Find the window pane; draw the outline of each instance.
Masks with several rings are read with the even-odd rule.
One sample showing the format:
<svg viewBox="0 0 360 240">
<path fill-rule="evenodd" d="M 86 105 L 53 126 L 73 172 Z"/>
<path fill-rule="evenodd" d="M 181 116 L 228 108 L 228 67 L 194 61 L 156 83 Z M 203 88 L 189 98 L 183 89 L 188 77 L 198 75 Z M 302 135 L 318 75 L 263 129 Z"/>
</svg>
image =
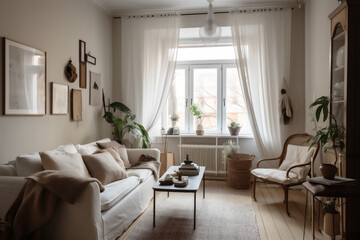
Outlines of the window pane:
<svg viewBox="0 0 360 240">
<path fill-rule="evenodd" d="M 235 55 L 234 51 L 233 46 L 219 46 L 215 47 L 195 47 L 179 48 L 178 50 L 177 61 L 185 61 L 204 60 L 233 60 L 235 59 Z"/>
<path fill-rule="evenodd" d="M 198 105 L 200 109 L 206 116 L 202 123 L 205 130 L 217 130 L 217 72 L 217 68 L 206 68 L 200 69 L 194 69 L 193 73 L 194 75 L 194 102 Z M 196 129 L 196 120 L 194 117 L 194 129 Z"/>
<path fill-rule="evenodd" d="M 178 115 L 178 120 L 176 124 L 176 126 L 180 128 L 180 130 L 184 131 L 185 129 L 185 94 L 186 70 L 184 69 L 176 69 L 175 71 L 174 78 L 172 86 L 169 97 L 168 106 L 168 114 L 169 112 L 168 121 L 168 127 L 172 126 L 171 120 L 170 117 L 174 115 Z"/>
<path fill-rule="evenodd" d="M 242 126 L 241 130 L 241 134 L 252 134 L 250 126 L 248 120 L 246 108 L 243 95 L 241 89 L 239 80 L 237 70 L 236 68 L 226 68 L 226 127 L 228 127 L 232 121 L 237 122 Z"/>
</svg>

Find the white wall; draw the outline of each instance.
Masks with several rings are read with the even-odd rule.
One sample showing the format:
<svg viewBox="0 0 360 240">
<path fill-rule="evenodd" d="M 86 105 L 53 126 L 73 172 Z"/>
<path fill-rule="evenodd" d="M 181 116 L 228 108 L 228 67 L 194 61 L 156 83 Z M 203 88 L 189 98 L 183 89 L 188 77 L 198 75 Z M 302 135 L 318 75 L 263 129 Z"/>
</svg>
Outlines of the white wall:
<svg viewBox="0 0 360 240">
<path fill-rule="evenodd" d="M 0 162 L 12 161 L 18 154 L 47 150 L 62 144 L 73 143 L 84 143 L 105 137 L 111 137 L 109 125 L 102 119 L 101 107 L 89 106 L 89 71 L 100 73 L 103 87 L 107 98 L 112 97 L 112 17 L 91 0 L 63 0 L 59 1 L 53 0 L 0 0 L 0 37 L 7 37 L 15 40 L 47 51 L 47 115 L 28 117 L 0 115 Z M 73 83 L 68 82 L 64 74 L 64 69 L 70 57 L 79 71 L 79 38 L 87 42 L 87 50 L 97 58 L 97 65 L 88 64 L 88 89 L 82 89 L 83 111 L 83 121 L 77 122 L 72 122 L 69 115 L 50 115 L 50 82 L 69 84 L 70 89 L 79 89 L 79 80 Z M 0 98 L 1 112 L 3 112 L 3 84 L 0 84 Z M 0 75 L 3 76 L 3 58 L 0 59 Z M 0 55 L 3 56 L 3 51 L 1 47 Z"/>
</svg>

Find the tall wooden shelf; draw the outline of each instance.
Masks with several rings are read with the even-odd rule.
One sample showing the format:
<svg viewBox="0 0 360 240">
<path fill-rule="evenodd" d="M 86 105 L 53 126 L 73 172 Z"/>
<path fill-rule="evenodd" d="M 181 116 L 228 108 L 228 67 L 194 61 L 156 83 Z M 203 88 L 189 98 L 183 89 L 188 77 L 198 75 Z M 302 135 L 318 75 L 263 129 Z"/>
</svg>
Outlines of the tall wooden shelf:
<svg viewBox="0 0 360 240">
<path fill-rule="evenodd" d="M 348 0 L 341 3 L 329 16 L 331 23 L 331 87 L 330 91 L 331 99 L 331 111 L 335 116 L 338 123 L 344 126 L 346 130 L 345 137 L 346 148 L 342 157 L 341 171 L 340 175 L 356 179 L 360 181 L 360 90 L 360 0 Z M 345 233 L 343 237 L 347 239 L 358 239 L 360 232 L 358 221 L 360 214 L 360 210 L 359 199 L 347 199 L 346 205 L 343 215 L 345 226 Z M 340 47 L 344 48 L 343 54 L 344 58 L 343 65 L 341 60 L 337 59 L 341 53 Z M 359 187 L 353 191 L 360 191 Z"/>
</svg>

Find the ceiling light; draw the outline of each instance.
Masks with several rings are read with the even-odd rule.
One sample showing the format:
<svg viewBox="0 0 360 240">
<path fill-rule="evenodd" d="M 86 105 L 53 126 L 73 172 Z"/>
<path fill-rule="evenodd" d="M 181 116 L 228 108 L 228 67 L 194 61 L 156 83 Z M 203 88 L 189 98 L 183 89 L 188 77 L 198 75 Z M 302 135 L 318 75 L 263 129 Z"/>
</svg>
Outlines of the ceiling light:
<svg viewBox="0 0 360 240">
<path fill-rule="evenodd" d="M 219 40 L 221 36 L 221 28 L 215 24 L 213 8 L 212 2 L 214 1 L 212 0 L 207 0 L 209 3 L 209 8 L 207 16 L 207 19 L 203 27 L 201 27 L 199 31 L 200 37 L 204 42 L 215 42 Z"/>
</svg>

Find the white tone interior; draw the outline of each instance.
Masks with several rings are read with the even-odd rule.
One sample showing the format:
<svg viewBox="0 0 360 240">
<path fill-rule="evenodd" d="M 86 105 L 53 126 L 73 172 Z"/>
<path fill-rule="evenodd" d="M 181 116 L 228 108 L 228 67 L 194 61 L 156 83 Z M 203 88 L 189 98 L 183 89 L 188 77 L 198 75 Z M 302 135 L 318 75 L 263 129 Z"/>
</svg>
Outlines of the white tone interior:
<svg viewBox="0 0 360 240">
<path fill-rule="evenodd" d="M 102 107 L 89 106 L 89 88 L 82 89 L 82 97 L 83 121 L 75 122 L 70 120 L 70 115 L 50 115 L 50 81 L 69 85 L 71 89 L 79 89 L 79 77 L 73 84 L 67 81 L 64 71 L 67 62 L 71 57 L 79 75 L 79 38 L 87 43 L 86 47 L 97 60 L 97 65 L 87 64 L 87 70 L 101 73 L 103 88 L 107 99 L 112 97 L 112 19 L 106 11 L 90 0 L 37 1 L 0 0 L 0 37 L 6 37 L 47 51 L 47 116 L 19 116 L 15 117 L 0 115 L 0 163 L 14 160 L 17 155 L 54 148 L 59 145 L 72 142 L 79 143 L 84 143 L 111 136 L 109 125 L 102 117 Z M 3 76 L 3 64 L 1 59 L 0 76 Z M 0 84 L 0 95 L 3 96 L 3 84 Z M 1 97 L 0 104 L 3 111 L 3 97 Z M 0 48 L 0 56 L 3 56 L 3 48 Z"/>
<path fill-rule="evenodd" d="M 93 0 L 96 2 L 106 10 L 114 15 L 118 15 L 125 14 L 131 12 L 142 12 L 172 10 L 186 10 L 201 9 L 206 12 L 208 8 L 208 1 L 206 0 L 142 0 Z M 286 4 L 296 4 L 296 0 L 214 0 L 213 3 L 215 12 L 217 8 L 230 8 L 246 6 L 266 6 Z"/>
</svg>

